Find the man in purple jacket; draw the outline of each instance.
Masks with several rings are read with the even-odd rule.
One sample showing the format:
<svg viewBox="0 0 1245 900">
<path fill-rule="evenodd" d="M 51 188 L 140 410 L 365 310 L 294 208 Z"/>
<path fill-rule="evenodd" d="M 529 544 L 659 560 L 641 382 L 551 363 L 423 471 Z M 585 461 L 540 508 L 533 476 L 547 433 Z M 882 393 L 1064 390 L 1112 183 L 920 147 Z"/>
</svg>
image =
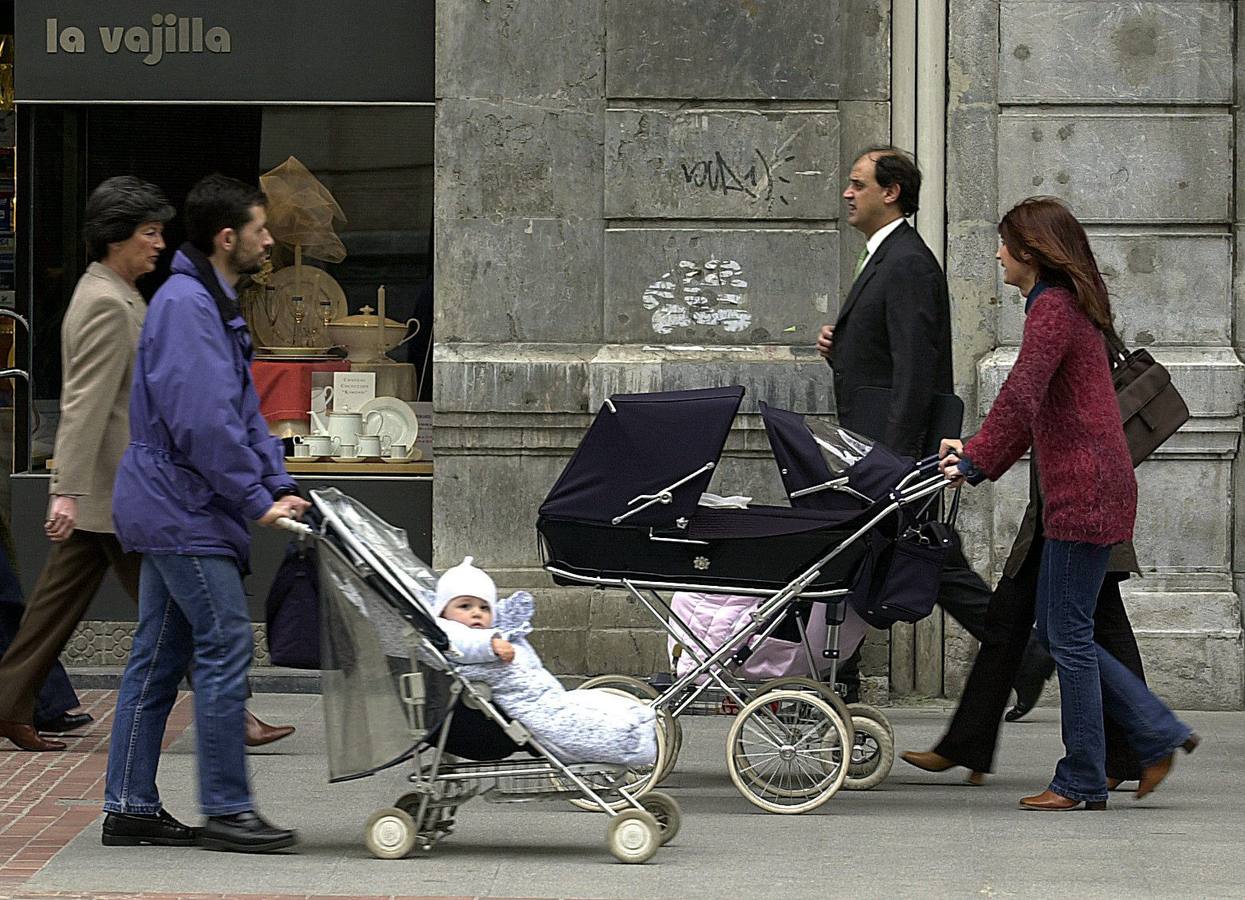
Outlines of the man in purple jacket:
<svg viewBox="0 0 1245 900">
<path fill-rule="evenodd" d="M 215 174 L 200 181 L 187 197 L 185 212 L 188 241 L 174 257 L 171 277 L 153 297 L 139 341 L 130 404 L 131 439 L 117 474 L 112 510 L 118 538 L 127 551 L 142 552 L 139 621 L 117 702 L 107 770 L 103 843 L 109 845 L 153 844 L 179 846 L 196 843 L 195 833 L 163 809 L 155 782 L 161 742 L 180 679 L 193 659 L 199 795 L 206 822 L 196 842 L 215 849 L 262 853 L 294 845 L 296 833 L 270 825 L 257 814 L 250 791 L 244 749 L 244 705 L 253 638 L 242 578 L 249 570 L 249 523 L 273 526 L 280 517 L 298 518 L 308 505 L 285 470 L 281 442 L 269 434 L 249 372 L 253 348 L 234 289 L 241 276 L 259 271 L 273 244 L 266 227 L 266 198 L 258 189 Z"/>
</svg>

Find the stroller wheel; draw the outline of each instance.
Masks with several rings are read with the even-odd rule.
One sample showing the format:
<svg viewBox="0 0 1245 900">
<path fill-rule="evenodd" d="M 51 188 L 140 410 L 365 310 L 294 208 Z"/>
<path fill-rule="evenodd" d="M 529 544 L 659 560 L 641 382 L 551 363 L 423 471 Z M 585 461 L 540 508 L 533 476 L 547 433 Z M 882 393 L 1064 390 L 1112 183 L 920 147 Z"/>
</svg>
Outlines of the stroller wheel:
<svg viewBox="0 0 1245 900">
<path fill-rule="evenodd" d="M 852 746 L 851 762 L 844 785 L 846 790 L 867 790 L 881 783 L 888 775 L 894 761 L 894 743 L 891 736 L 882 724 L 869 717 L 854 716 L 854 742 Z"/>
<path fill-rule="evenodd" d="M 848 739 L 849 743 L 853 740 L 852 727 L 852 716 L 849 707 L 831 685 L 815 679 L 802 676 L 787 676 L 773 679 L 762 684 L 756 695 L 778 690 L 813 691 L 833 707 L 848 730 Z"/>
<path fill-rule="evenodd" d="M 651 814 L 646 811 L 629 808 L 612 817 L 607 828 L 607 843 L 611 853 L 620 861 L 626 863 L 643 863 L 652 857 L 661 843 L 660 826 Z"/>
<path fill-rule="evenodd" d="M 660 843 L 664 845 L 674 838 L 679 832 L 681 825 L 681 812 L 679 806 L 672 796 L 660 791 L 651 791 L 639 800 L 645 811 L 651 814 L 657 822 L 660 828 Z"/>
<path fill-rule="evenodd" d="M 364 833 L 366 846 L 373 856 L 380 859 L 401 859 L 408 855 L 415 845 L 417 834 L 415 824 L 411 816 L 404 810 L 394 807 L 380 809 L 373 813 L 366 823 Z"/>
<path fill-rule="evenodd" d="M 792 814 L 807 812 L 824 804 L 840 789 L 847 775 L 850 746 L 847 727 L 835 709 L 816 693 L 809 691 L 775 691 L 756 697 L 743 708 L 732 724 L 727 741 L 727 763 L 732 780 L 740 792 L 753 804 L 769 812 Z"/>
<path fill-rule="evenodd" d="M 886 715 L 878 707 L 863 703 L 853 703 L 846 705 L 850 716 L 855 717 L 862 716 L 873 720 L 881 724 L 887 731 L 893 744 L 895 737 L 894 730 Z"/>
</svg>

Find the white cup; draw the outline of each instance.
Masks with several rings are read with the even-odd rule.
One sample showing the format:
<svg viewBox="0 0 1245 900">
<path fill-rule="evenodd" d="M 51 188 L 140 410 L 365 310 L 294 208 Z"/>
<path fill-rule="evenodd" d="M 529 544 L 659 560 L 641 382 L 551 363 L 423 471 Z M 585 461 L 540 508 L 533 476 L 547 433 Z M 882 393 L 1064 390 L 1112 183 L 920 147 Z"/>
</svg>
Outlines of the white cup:
<svg viewBox="0 0 1245 900">
<path fill-rule="evenodd" d="M 303 446 L 308 447 L 308 456 L 323 457 L 335 455 L 340 445 L 340 440 L 335 436 L 324 434 L 312 434 L 303 439 Z M 296 453 L 299 446 L 296 441 Z"/>
<path fill-rule="evenodd" d="M 310 447 L 305 440 L 300 440 L 300 436 L 296 436 L 294 440 L 293 456 L 297 458 L 308 458 L 311 456 Z"/>
<path fill-rule="evenodd" d="M 382 451 L 390 446 L 391 438 L 387 435 L 360 435 L 358 439 L 358 443 L 360 455 L 367 457 L 378 457 L 382 455 Z"/>
<path fill-rule="evenodd" d="M 337 456 L 344 459 L 354 459 L 358 457 L 358 445 L 354 443 L 343 443 L 339 445 Z"/>
<path fill-rule="evenodd" d="M 389 448 L 388 456 L 393 459 L 406 459 L 410 457 L 411 453 L 411 446 L 403 443 L 392 443 Z"/>
</svg>

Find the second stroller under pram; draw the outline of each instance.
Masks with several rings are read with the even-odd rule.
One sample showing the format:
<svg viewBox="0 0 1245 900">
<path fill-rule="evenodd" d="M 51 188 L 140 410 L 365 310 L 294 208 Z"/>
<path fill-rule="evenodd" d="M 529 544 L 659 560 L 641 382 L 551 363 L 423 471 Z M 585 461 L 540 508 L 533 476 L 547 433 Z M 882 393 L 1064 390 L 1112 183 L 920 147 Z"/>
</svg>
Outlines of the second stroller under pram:
<svg viewBox="0 0 1245 900">
<path fill-rule="evenodd" d="M 840 789 L 856 764 L 861 778 L 883 769 L 879 761 L 854 759 L 856 719 L 877 746 L 894 746 L 883 715 L 847 709 L 832 687 L 848 593 L 870 572 L 875 551 L 898 532 L 898 522 L 942 492 L 945 483 L 932 460 L 916 465 L 841 429 L 833 429 L 822 448 L 831 477 L 808 492 L 838 491 L 845 502 L 814 508 L 793 507 L 706 508 L 698 504 L 713 475 L 743 393 L 741 386 L 694 391 L 613 396 L 606 402 L 541 508 L 538 528 L 546 568 L 558 584 L 622 589 L 649 611 L 691 655 L 694 663 L 661 692 L 633 679 L 607 675 L 601 680 L 648 695 L 663 717 L 673 764 L 682 737 L 677 719 L 715 694 L 714 707 L 738 710 L 728 736 L 728 770 L 738 790 L 755 805 L 770 812 L 799 813 L 819 807 Z M 804 631 L 813 603 L 824 604 L 828 638 L 820 654 L 828 663 L 825 682 L 806 678 L 751 685 L 737 675 L 759 643 L 790 627 L 809 650 L 809 672 L 819 671 Z M 663 594 L 680 591 L 756 598 L 756 605 L 716 647 L 710 647 L 678 616 Z"/>
</svg>

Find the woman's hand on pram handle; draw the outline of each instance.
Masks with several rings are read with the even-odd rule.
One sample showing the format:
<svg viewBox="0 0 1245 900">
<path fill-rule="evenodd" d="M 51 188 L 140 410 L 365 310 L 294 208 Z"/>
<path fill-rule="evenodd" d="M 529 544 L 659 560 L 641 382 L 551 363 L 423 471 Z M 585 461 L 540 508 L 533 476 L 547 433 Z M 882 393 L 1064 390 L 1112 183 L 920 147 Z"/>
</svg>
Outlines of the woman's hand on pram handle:
<svg viewBox="0 0 1245 900">
<path fill-rule="evenodd" d="M 946 479 L 957 486 L 964 481 L 964 475 L 958 468 L 963 448 L 963 442 L 957 439 L 949 438 L 943 438 L 940 443 L 939 454 L 940 459 L 939 469 Z"/>
<path fill-rule="evenodd" d="M 288 528 L 288 525 L 283 525 L 280 520 L 285 519 L 297 522 L 301 516 L 311 505 L 308 501 L 296 495 L 291 494 L 282 497 L 274 502 L 267 512 L 260 518 L 258 524 L 265 526 L 277 528 Z"/>
<path fill-rule="evenodd" d="M 491 644 L 494 653 L 500 661 L 507 664 L 513 662 L 515 656 L 515 652 L 512 644 L 503 638 L 499 637 L 493 637 Z"/>
</svg>

